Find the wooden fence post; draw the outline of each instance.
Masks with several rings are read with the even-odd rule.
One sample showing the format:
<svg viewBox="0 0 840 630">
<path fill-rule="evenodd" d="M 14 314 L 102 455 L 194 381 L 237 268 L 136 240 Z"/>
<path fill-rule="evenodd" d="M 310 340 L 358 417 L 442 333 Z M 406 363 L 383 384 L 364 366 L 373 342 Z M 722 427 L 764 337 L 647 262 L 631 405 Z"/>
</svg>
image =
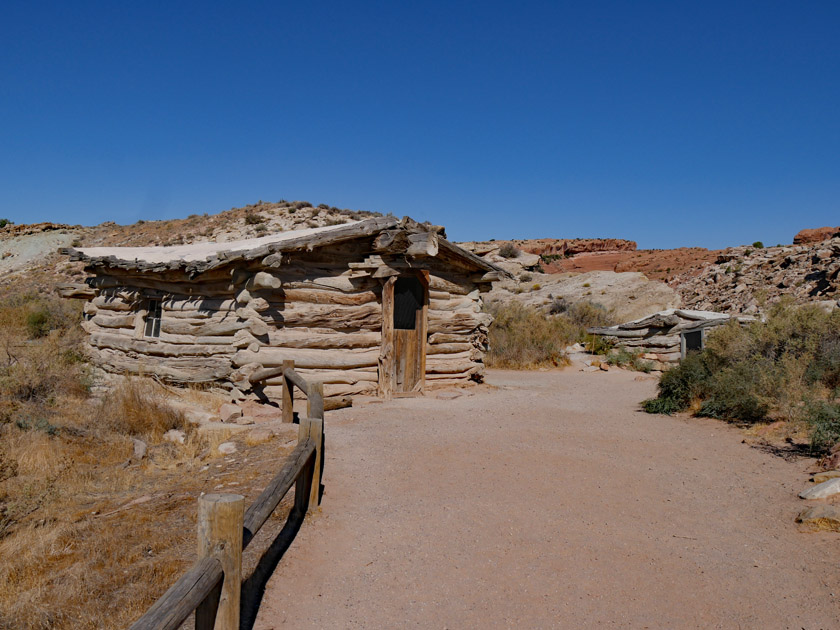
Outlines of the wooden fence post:
<svg viewBox="0 0 840 630">
<path fill-rule="evenodd" d="M 323 455 L 324 443 L 324 415 L 325 407 L 323 382 L 313 382 L 309 386 L 307 414 L 311 421 L 309 435 L 315 442 L 316 452 L 310 495 L 309 509 L 313 509 L 320 505 L 321 479 L 323 475 L 324 461 Z"/>
<path fill-rule="evenodd" d="M 231 494 L 208 494 L 199 498 L 198 531 L 198 547 L 199 557 L 215 557 L 221 563 L 224 574 L 217 610 L 215 607 L 215 598 L 209 598 L 196 609 L 195 630 L 239 630 L 240 618 L 241 572 L 244 507 L 244 496 Z"/>
<path fill-rule="evenodd" d="M 307 417 L 315 419 L 324 419 L 324 385 L 321 381 L 309 383 L 309 390 L 307 398 Z"/>
<path fill-rule="evenodd" d="M 293 404 L 294 406 L 293 385 L 284 374 L 282 380 L 282 419 L 283 423 L 292 423 L 294 416 Z M 293 369 L 295 364 L 293 360 L 283 360 L 282 365 L 283 369 Z"/>
</svg>

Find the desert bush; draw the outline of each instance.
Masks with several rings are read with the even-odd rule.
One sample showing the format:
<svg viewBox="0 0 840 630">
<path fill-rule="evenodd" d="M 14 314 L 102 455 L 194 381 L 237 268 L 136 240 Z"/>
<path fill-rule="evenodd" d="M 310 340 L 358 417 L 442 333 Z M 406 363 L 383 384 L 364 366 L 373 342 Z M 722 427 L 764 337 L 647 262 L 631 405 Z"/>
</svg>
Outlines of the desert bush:
<svg viewBox="0 0 840 630">
<path fill-rule="evenodd" d="M 13 222 L 6 218 L 0 218 L 0 228 L 2 228 L 8 225 L 12 225 L 14 223 Z"/>
<path fill-rule="evenodd" d="M 518 279 L 522 282 L 529 282 L 533 279 L 533 275 L 529 273 L 525 272 L 524 272 L 519 275 Z"/>
<path fill-rule="evenodd" d="M 752 244 L 753 249 L 754 248 L 759 249 L 763 249 L 764 247 L 764 245 L 762 241 L 757 241 Z"/>
<path fill-rule="evenodd" d="M 246 225 L 258 225 L 264 223 L 264 219 L 261 215 L 248 211 L 250 212 L 246 212 L 244 219 Z"/>
<path fill-rule="evenodd" d="M 700 353 L 692 353 L 677 367 L 665 373 L 660 380 L 658 397 L 643 403 L 644 410 L 654 413 L 671 413 L 692 408 L 700 415 L 753 424 L 771 418 L 803 422 L 810 428 L 813 443 L 823 449 L 836 438 L 831 419 L 840 384 L 840 311 L 828 313 L 814 306 L 797 307 L 789 303 L 780 303 L 770 308 L 765 321 L 742 326 L 733 322 L 709 332 L 705 350 Z"/>
<path fill-rule="evenodd" d="M 635 353 L 630 351 L 625 348 L 621 348 L 616 352 L 606 352 L 606 361 L 609 365 L 613 365 L 640 372 L 649 373 L 653 368 L 653 364 L 649 361 L 642 359 L 642 353 Z"/>
<path fill-rule="evenodd" d="M 840 441 L 840 404 L 817 400 L 808 402 L 804 411 L 805 419 L 811 429 L 811 444 L 813 449 L 818 452 L 825 452 Z"/>
<path fill-rule="evenodd" d="M 564 348 L 577 339 L 579 330 L 565 318 L 548 316 L 535 309 L 516 302 L 492 305 L 487 310 L 495 317 L 489 332 L 490 351 L 487 356 L 487 364 L 494 367 L 522 369 L 546 365 L 559 365 L 565 362 Z"/>
<path fill-rule="evenodd" d="M 518 248 L 511 243 L 505 243 L 500 247 L 499 251 L 499 255 L 505 258 L 515 258 L 519 256 L 521 252 Z"/>
<path fill-rule="evenodd" d="M 580 301 L 568 305 L 564 312 L 567 319 L 574 325 L 584 329 L 592 327 L 605 327 L 615 324 L 614 315 L 602 305 L 594 302 L 586 301 Z"/>
</svg>

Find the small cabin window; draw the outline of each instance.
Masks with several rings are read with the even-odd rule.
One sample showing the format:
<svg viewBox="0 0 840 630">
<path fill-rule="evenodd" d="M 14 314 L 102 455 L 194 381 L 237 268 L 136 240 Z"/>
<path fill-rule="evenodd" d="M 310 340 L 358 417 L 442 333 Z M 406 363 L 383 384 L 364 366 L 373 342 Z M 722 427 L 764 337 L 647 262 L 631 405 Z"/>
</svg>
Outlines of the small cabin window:
<svg viewBox="0 0 840 630">
<path fill-rule="evenodd" d="M 144 320 L 145 324 L 144 335 L 146 337 L 152 337 L 156 338 L 160 337 L 162 308 L 161 310 L 161 301 L 156 299 L 149 299 L 147 305 L 147 310 Z"/>
</svg>

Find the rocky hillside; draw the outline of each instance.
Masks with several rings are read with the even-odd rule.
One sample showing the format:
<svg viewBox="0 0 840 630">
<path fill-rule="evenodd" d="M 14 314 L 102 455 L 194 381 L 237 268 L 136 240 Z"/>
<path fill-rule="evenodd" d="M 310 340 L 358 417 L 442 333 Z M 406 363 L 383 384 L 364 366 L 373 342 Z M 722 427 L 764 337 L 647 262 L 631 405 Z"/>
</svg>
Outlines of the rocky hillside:
<svg viewBox="0 0 840 630">
<path fill-rule="evenodd" d="M 756 313 L 787 295 L 798 303 L 821 302 L 827 307 L 833 307 L 838 302 L 840 285 L 840 237 L 809 244 L 760 248 L 744 246 L 729 248 L 718 254 L 714 263 L 705 266 L 698 275 L 687 274 L 674 282 L 686 308 L 736 313 Z"/>
<path fill-rule="evenodd" d="M 333 225 L 372 216 L 380 216 L 380 213 L 339 208 L 322 204 L 317 206 L 305 201 L 282 201 L 276 202 L 259 202 L 239 208 L 234 208 L 215 214 L 193 214 L 184 219 L 141 221 L 128 225 L 106 222 L 96 226 L 84 226 L 47 223 L 12 225 L 8 224 L 0 228 L 0 287 L 46 292 L 51 291 L 55 284 L 68 281 L 81 281 L 85 276 L 82 263 L 72 263 L 58 253 L 59 248 L 70 246 L 139 246 L 172 245 L 214 241 L 224 242 L 261 236 L 274 232 Z"/>
</svg>

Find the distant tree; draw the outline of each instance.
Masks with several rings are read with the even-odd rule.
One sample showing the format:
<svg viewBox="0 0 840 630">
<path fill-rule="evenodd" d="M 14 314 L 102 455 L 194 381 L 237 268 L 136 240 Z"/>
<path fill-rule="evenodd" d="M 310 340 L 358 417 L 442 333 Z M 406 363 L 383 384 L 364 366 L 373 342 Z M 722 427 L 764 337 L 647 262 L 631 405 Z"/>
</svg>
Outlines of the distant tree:
<svg viewBox="0 0 840 630">
<path fill-rule="evenodd" d="M 8 225 L 12 225 L 13 223 L 12 221 L 6 218 L 0 218 L 0 228 L 4 227 Z"/>
<path fill-rule="evenodd" d="M 752 244 L 752 246 L 755 248 L 760 249 L 764 248 L 764 246 L 763 242 L 759 241 L 757 241 Z"/>
</svg>

